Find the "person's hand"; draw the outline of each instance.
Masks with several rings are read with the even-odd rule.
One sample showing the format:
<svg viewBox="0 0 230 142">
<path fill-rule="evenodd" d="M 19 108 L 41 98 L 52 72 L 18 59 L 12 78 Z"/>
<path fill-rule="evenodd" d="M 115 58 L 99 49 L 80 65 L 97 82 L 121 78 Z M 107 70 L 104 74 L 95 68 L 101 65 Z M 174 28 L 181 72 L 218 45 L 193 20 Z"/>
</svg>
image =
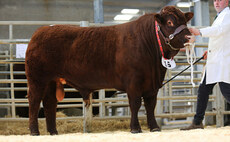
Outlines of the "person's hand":
<svg viewBox="0 0 230 142">
<path fill-rule="evenodd" d="M 208 59 L 207 58 L 207 50 L 202 54 L 204 55 L 202 55 L 204 60 Z"/>
<path fill-rule="evenodd" d="M 191 33 L 192 34 L 196 36 L 200 35 L 200 33 L 199 29 L 193 28 L 189 28 L 189 30 Z"/>
</svg>

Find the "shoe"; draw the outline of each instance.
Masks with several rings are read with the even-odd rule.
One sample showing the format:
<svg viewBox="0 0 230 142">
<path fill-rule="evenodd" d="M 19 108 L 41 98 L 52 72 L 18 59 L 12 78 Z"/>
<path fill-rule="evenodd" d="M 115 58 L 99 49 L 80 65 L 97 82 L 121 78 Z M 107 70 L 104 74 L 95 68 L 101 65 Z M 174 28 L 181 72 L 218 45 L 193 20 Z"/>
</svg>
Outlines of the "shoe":
<svg viewBox="0 0 230 142">
<path fill-rule="evenodd" d="M 190 126 L 183 128 L 179 129 L 182 130 L 186 130 L 199 129 L 204 129 L 204 127 L 202 123 L 201 123 L 198 125 L 197 125 L 193 122 Z"/>
</svg>

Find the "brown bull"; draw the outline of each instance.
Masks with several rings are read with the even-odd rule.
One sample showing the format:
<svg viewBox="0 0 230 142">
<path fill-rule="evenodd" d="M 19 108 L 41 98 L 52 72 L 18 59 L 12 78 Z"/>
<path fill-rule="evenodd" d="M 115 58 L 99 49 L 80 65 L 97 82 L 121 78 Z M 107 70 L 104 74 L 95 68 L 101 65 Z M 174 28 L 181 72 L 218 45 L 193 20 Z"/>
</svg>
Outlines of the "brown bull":
<svg viewBox="0 0 230 142">
<path fill-rule="evenodd" d="M 40 103 L 42 100 L 47 124 L 47 129 L 50 134 L 57 134 L 56 125 L 56 116 L 57 98 L 61 100 L 64 96 L 63 84 L 67 84 L 77 89 L 82 96 L 84 101 L 88 103 L 89 98 L 89 94 L 95 90 L 106 88 L 115 88 L 119 90 L 127 92 L 131 111 L 131 132 L 136 133 L 141 132 L 141 128 L 138 121 L 138 111 L 141 105 L 141 100 L 143 98 L 147 114 L 148 125 L 151 131 L 159 131 L 160 129 L 155 120 L 154 111 L 156 103 L 157 92 L 162 85 L 166 71 L 166 68 L 162 66 L 161 62 L 162 54 L 168 59 L 174 56 L 178 53 L 179 49 L 184 47 L 184 43 L 188 42 L 187 35 L 191 35 L 187 27 L 183 28 L 178 31 L 178 27 L 185 25 L 193 16 L 192 12 L 184 13 L 171 5 L 162 9 L 159 14 L 147 14 L 134 21 L 119 25 L 103 27 L 81 27 L 65 25 L 45 26 L 38 29 L 31 38 L 26 54 L 25 64 L 29 90 L 28 92 L 29 104 L 29 127 L 32 135 L 39 135 L 38 124 L 38 114 Z M 155 28 L 156 20 L 160 28 L 159 35 L 163 50 L 161 53 L 159 44 L 157 40 Z M 172 39 L 170 34 L 175 36 Z"/>
</svg>

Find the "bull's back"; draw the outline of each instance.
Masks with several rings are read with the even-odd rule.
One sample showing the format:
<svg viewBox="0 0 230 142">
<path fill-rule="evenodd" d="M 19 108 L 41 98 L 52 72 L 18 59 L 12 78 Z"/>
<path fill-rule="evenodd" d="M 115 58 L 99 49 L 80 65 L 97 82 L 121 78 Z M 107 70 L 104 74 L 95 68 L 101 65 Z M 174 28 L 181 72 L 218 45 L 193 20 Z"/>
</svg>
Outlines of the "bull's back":
<svg viewBox="0 0 230 142">
<path fill-rule="evenodd" d="M 63 77 L 67 75 L 77 78 L 81 80 L 86 77 L 98 81 L 98 78 L 103 78 L 107 80 L 112 80 L 107 77 L 107 75 L 109 72 L 111 77 L 112 71 L 114 71 L 115 57 L 117 39 L 115 29 L 114 27 L 83 28 L 72 26 L 57 25 L 55 26 L 45 26 L 40 28 L 36 31 L 32 37 L 27 49 L 26 58 L 26 70 L 27 74 L 40 74 L 40 72 L 46 73 L 50 73 L 50 75 L 59 75 Z"/>
</svg>

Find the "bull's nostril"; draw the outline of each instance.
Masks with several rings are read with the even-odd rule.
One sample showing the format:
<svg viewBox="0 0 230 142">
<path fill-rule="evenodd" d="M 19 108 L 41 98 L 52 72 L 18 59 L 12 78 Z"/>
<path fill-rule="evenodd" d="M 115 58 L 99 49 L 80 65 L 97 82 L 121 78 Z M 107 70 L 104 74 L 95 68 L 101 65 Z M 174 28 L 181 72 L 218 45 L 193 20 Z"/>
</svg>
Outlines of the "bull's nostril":
<svg viewBox="0 0 230 142">
<path fill-rule="evenodd" d="M 189 42 L 190 43 L 196 42 L 195 41 L 195 36 L 193 35 L 186 35 L 185 37 Z"/>
</svg>

